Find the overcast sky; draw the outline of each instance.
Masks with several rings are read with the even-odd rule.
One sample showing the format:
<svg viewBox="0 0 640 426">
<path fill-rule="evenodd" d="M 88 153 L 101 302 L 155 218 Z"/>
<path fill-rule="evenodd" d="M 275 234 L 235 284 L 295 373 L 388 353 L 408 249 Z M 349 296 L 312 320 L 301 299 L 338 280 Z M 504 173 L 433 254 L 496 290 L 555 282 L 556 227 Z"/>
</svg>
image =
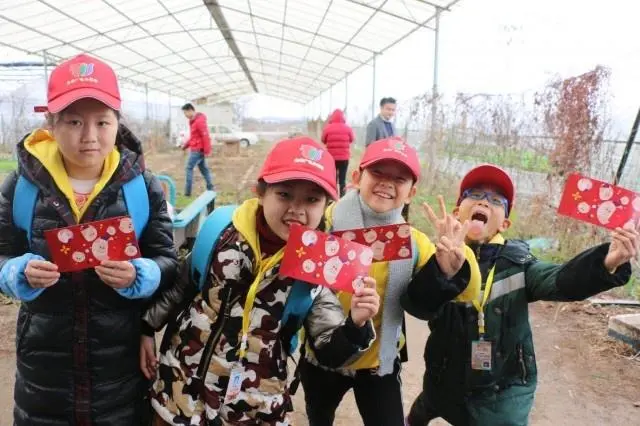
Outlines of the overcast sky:
<svg viewBox="0 0 640 426">
<path fill-rule="evenodd" d="M 441 36 L 439 84 L 442 94 L 453 95 L 458 92 L 517 93 L 539 89 L 554 76 L 566 77 L 583 73 L 601 63 L 612 70 L 610 86 L 612 113 L 618 126 L 627 133 L 640 103 L 640 38 L 637 30 L 640 17 L 640 4 L 627 0 L 591 1 L 575 0 L 462 0 L 452 12 L 445 13 L 441 20 Z M 433 32 L 425 30 L 416 34 L 391 50 L 378 60 L 376 97 L 393 96 L 403 99 L 431 89 L 433 74 Z M 363 67 L 349 82 L 349 108 L 363 114 L 371 111 L 371 67 Z M 275 102 L 267 98 L 257 98 L 251 102 L 250 111 L 252 115 L 272 115 L 275 110 L 285 115 L 296 116 L 300 114 L 300 107 L 286 102 Z M 322 97 L 323 115 L 329 112 L 329 108 L 340 107 L 344 105 L 344 86 L 339 84 L 333 91 L 330 106 L 328 93 Z"/>
<path fill-rule="evenodd" d="M 451 12 L 444 13 L 441 20 L 441 33 L 439 79 L 440 92 L 452 98 L 458 92 L 474 93 L 515 94 L 539 89 L 554 76 L 566 77 L 583 73 L 599 64 L 609 67 L 612 71 L 610 85 L 611 111 L 615 124 L 614 136 L 626 137 L 640 103 L 640 38 L 637 30 L 640 19 L 640 4 L 631 0 L 588 1 L 583 0 L 461 0 Z M 393 96 L 401 100 L 429 91 L 432 85 L 434 36 L 432 31 L 421 30 L 380 57 L 377 62 L 376 102 L 381 96 Z M 249 115 L 298 117 L 307 111 L 326 116 L 334 107 L 344 107 L 344 83 L 338 83 L 332 91 L 332 97 L 327 92 L 310 108 L 261 96 L 253 97 L 248 110 Z M 349 78 L 349 119 L 357 122 L 370 119 L 372 98 L 372 66 L 365 66 Z M 32 96 L 44 99 L 44 82 L 36 82 L 28 88 Z M 124 91 L 124 102 L 144 101 L 144 93 Z M 152 101 L 167 106 L 166 94 L 152 97 Z M 179 105 L 183 100 L 174 98 L 174 105 Z"/>
</svg>

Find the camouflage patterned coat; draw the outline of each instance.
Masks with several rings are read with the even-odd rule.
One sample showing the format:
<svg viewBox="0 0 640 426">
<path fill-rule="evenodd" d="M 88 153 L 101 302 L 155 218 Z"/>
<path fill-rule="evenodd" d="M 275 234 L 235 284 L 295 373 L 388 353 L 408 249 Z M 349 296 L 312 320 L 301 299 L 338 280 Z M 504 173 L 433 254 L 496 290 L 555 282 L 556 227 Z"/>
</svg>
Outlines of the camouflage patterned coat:
<svg viewBox="0 0 640 426">
<path fill-rule="evenodd" d="M 288 294 L 292 287 L 292 281 L 278 276 L 279 259 L 260 259 L 256 256 L 258 244 L 255 222 L 258 200 L 248 200 L 235 212 L 233 223 L 223 234 L 215 249 L 208 279 L 203 290 L 196 295 L 176 319 L 169 324 L 160 349 L 160 363 L 151 394 L 153 407 L 164 420 L 174 425 L 288 425 L 287 414 L 291 406 L 287 380 L 287 356 L 286 345 L 296 328 L 280 321 Z M 304 322 L 305 331 L 318 356 L 325 365 L 340 366 L 367 348 L 375 337 L 371 324 L 358 329 L 345 315 L 336 297 L 328 288 L 318 287 L 311 310 Z M 238 352 L 240 343 L 243 309 L 248 290 L 254 280 L 259 280 L 258 290 L 250 318 L 247 355 L 242 361 L 245 373 L 240 395 L 232 404 L 223 404 L 231 370 L 239 360 Z M 187 264 L 176 287 L 147 312 L 144 319 L 149 326 L 157 330 L 163 326 L 169 313 L 185 299 L 193 294 L 194 283 L 189 278 Z M 273 268 L 264 268 L 269 260 L 276 261 Z"/>
</svg>

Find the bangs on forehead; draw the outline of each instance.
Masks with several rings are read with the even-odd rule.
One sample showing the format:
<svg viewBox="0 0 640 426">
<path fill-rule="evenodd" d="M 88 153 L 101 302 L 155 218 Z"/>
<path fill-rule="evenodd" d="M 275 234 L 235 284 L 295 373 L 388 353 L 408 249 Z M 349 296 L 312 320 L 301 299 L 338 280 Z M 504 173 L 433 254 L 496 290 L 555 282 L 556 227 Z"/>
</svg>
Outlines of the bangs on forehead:
<svg viewBox="0 0 640 426">
<path fill-rule="evenodd" d="M 401 162 L 393 159 L 384 159 L 371 164 L 365 168 L 365 170 L 370 169 L 385 169 L 386 173 L 391 173 L 402 176 L 407 176 L 412 179 L 414 178 L 413 173 L 409 167 Z"/>
<path fill-rule="evenodd" d="M 324 194 L 328 195 L 324 189 L 316 183 L 309 180 L 298 179 L 296 180 L 290 180 L 271 184 L 268 186 L 285 188 L 289 190 L 298 188 L 302 189 L 307 190 L 315 194 Z"/>
</svg>

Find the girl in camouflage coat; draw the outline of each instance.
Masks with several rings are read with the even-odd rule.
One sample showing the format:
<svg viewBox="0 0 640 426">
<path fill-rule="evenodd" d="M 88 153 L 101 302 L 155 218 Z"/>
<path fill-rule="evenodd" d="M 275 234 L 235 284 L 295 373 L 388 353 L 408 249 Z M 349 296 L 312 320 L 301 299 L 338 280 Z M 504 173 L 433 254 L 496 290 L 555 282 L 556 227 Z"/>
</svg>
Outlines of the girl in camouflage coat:
<svg viewBox="0 0 640 426">
<path fill-rule="evenodd" d="M 258 198 L 246 201 L 234 213 L 233 222 L 221 235 L 213 254 L 209 276 L 202 290 L 198 291 L 189 275 L 189 259 L 178 283 L 150 308 L 144 318 L 149 336 L 164 326 L 172 312 L 182 312 L 169 325 L 160 349 L 159 361 L 155 359 L 152 337 L 143 337 L 141 345 L 141 367 L 148 377 L 156 376 L 151 394 L 157 425 L 288 425 L 287 413 L 291 408 L 287 379 L 288 342 L 297 330 L 288 322 L 283 324 L 282 315 L 293 281 L 278 274 L 280 264 L 290 225 L 296 223 L 312 228 L 320 227 L 328 200 L 337 198 L 334 160 L 322 146 L 307 137 L 281 141 L 268 156 L 259 177 Z M 305 331 L 319 358 L 327 365 L 340 366 L 370 346 L 375 335 L 370 320 L 378 311 L 379 301 L 373 278 L 365 278 L 367 286 L 356 293 L 346 318 L 338 300 L 332 291 L 324 287 L 313 288 L 313 304 L 304 322 Z M 187 308 L 177 308 L 184 300 Z"/>
</svg>

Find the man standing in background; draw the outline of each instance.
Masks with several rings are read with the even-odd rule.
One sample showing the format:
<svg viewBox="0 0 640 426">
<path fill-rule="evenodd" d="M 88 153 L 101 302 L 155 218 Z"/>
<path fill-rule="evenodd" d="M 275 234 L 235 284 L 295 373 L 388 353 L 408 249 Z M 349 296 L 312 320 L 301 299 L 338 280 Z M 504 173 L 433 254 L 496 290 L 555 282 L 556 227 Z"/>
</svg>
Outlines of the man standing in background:
<svg viewBox="0 0 640 426">
<path fill-rule="evenodd" d="M 190 102 L 181 107 L 185 117 L 189 120 L 190 132 L 189 138 L 181 148 L 190 150 L 186 168 L 185 196 L 191 196 L 193 176 L 193 170 L 197 165 L 205 181 L 207 190 L 213 190 L 214 188 L 212 181 L 211 173 L 206 163 L 206 158 L 211 152 L 211 141 L 206 116 L 202 113 L 197 113 L 194 107 Z"/>
<path fill-rule="evenodd" d="M 365 143 L 365 147 L 378 140 L 387 138 L 395 135 L 395 128 L 391 120 L 393 119 L 396 109 L 396 100 L 391 97 L 385 97 L 380 100 L 380 111 L 379 115 L 369 122 L 367 126 Z"/>
</svg>

